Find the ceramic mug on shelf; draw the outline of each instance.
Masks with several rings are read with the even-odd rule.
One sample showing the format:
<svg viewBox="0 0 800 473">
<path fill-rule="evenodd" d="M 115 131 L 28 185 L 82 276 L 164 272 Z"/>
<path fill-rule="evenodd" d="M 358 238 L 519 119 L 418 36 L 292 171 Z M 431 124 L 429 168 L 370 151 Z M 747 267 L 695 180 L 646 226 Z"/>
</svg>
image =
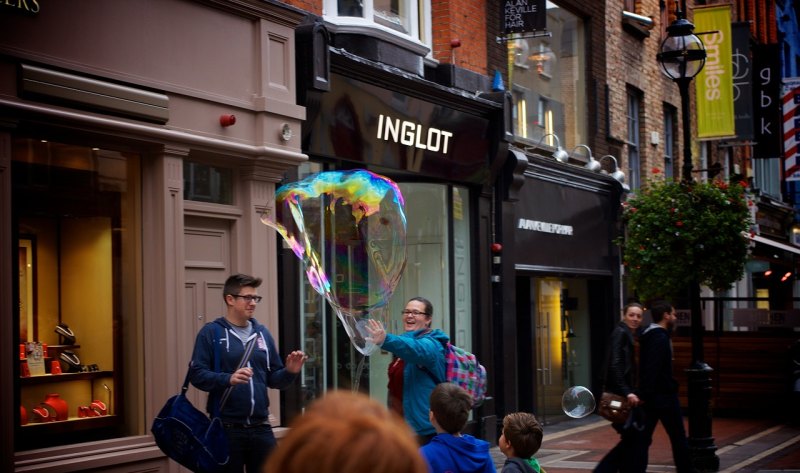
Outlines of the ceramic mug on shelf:
<svg viewBox="0 0 800 473">
<path fill-rule="evenodd" d="M 90 409 L 94 412 L 96 416 L 103 416 L 108 414 L 107 407 L 105 403 L 99 400 L 95 400 L 90 404 Z"/>
<path fill-rule="evenodd" d="M 33 417 L 33 421 L 41 423 L 51 422 L 56 420 L 55 414 L 54 410 L 51 414 L 51 407 L 46 404 L 42 403 L 32 408 Z"/>
</svg>

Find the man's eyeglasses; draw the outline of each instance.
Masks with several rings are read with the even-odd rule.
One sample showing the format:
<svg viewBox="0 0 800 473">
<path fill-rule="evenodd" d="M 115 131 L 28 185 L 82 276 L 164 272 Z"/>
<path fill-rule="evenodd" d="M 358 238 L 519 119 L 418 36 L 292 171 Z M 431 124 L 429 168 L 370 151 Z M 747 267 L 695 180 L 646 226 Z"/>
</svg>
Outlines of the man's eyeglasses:
<svg viewBox="0 0 800 473">
<path fill-rule="evenodd" d="M 248 304 L 253 302 L 257 303 L 261 302 L 263 298 L 262 296 L 254 295 L 244 295 L 230 294 L 232 297 L 245 299 Z"/>
<path fill-rule="evenodd" d="M 421 312 L 417 310 L 411 310 L 405 309 L 407 310 L 403 310 L 402 313 L 404 315 L 411 315 L 416 316 L 425 315 L 429 315 L 425 312 Z"/>
</svg>

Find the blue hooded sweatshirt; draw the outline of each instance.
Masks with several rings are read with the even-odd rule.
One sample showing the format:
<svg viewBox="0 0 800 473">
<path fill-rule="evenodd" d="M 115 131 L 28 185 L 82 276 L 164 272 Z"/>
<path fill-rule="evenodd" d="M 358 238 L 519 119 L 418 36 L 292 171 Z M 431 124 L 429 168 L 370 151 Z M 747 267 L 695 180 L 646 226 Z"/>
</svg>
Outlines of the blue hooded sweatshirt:
<svg viewBox="0 0 800 473">
<path fill-rule="evenodd" d="M 445 355 L 445 346 L 450 338 L 440 330 L 423 329 L 418 331 L 409 332 L 399 335 L 387 334 L 381 348 L 394 354 L 404 361 L 403 384 L 403 413 L 406 421 L 418 435 L 423 436 L 435 434 L 435 429 L 429 420 L 430 402 L 430 396 L 437 383 L 434 379 L 444 381 L 446 376 Z"/>
<path fill-rule="evenodd" d="M 269 401 L 266 388 L 285 389 L 299 376 L 286 370 L 278 353 L 273 339 L 269 331 L 251 317 L 252 331 L 249 340 L 257 336 L 253 353 L 247 365 L 253 369 L 253 376 L 247 384 L 240 384 L 235 386 L 220 415 L 221 419 L 226 422 L 241 424 L 259 424 L 267 421 L 269 414 Z M 233 331 L 229 322 L 224 317 L 220 317 L 206 324 L 198 333 L 190 365 L 190 381 L 196 388 L 209 392 L 207 411 L 212 415 L 214 406 L 218 405 L 221 396 L 230 384 L 230 377 L 237 367 L 244 352 L 245 344 Z M 219 372 L 215 370 L 215 354 L 219 354 Z"/>
<path fill-rule="evenodd" d="M 420 452 L 427 462 L 430 473 L 496 473 L 494 462 L 489 450 L 489 443 L 465 434 L 458 436 L 442 433 L 435 436 L 428 445 L 421 447 Z"/>
</svg>

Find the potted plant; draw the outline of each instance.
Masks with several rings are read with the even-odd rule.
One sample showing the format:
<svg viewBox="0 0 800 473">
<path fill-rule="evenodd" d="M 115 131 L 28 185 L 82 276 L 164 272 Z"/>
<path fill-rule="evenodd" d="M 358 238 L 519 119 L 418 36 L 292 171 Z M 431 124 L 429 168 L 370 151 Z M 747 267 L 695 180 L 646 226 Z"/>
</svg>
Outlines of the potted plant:
<svg viewBox="0 0 800 473">
<path fill-rule="evenodd" d="M 672 298 L 682 295 L 690 285 L 704 285 L 714 290 L 725 290 L 742 277 L 749 250 L 747 234 L 750 230 L 751 216 L 749 208 L 752 204 L 745 196 L 746 183 L 727 183 L 717 180 L 709 182 L 688 182 L 665 179 L 650 182 L 647 188 L 629 196 L 623 204 L 624 235 L 615 241 L 621 246 L 625 272 L 631 287 L 642 301 L 657 298 Z"/>
</svg>

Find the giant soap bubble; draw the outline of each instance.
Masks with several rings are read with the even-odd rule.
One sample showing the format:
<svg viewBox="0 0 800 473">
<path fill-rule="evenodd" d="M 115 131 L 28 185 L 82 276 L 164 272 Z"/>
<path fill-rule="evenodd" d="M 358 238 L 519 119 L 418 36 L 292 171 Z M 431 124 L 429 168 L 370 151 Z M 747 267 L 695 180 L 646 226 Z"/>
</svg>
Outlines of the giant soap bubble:
<svg viewBox="0 0 800 473">
<path fill-rule="evenodd" d="M 406 261 L 406 222 L 403 197 L 397 185 L 387 178 L 365 170 L 323 172 L 312 175 L 301 181 L 281 186 L 276 192 L 274 216 L 265 211 L 261 221 L 276 229 L 291 247 L 295 255 L 303 261 L 308 281 L 317 292 L 324 296 L 342 322 L 354 346 L 364 355 L 370 355 L 377 347 L 368 340 L 364 327 L 367 318 L 376 318 L 387 324 L 387 305 L 405 267 Z"/>
<path fill-rule="evenodd" d="M 574 418 L 582 418 L 591 414 L 595 409 L 595 400 L 593 395 L 589 389 L 581 386 L 575 386 L 567 389 L 562 396 L 562 409 L 567 416 Z"/>
</svg>

